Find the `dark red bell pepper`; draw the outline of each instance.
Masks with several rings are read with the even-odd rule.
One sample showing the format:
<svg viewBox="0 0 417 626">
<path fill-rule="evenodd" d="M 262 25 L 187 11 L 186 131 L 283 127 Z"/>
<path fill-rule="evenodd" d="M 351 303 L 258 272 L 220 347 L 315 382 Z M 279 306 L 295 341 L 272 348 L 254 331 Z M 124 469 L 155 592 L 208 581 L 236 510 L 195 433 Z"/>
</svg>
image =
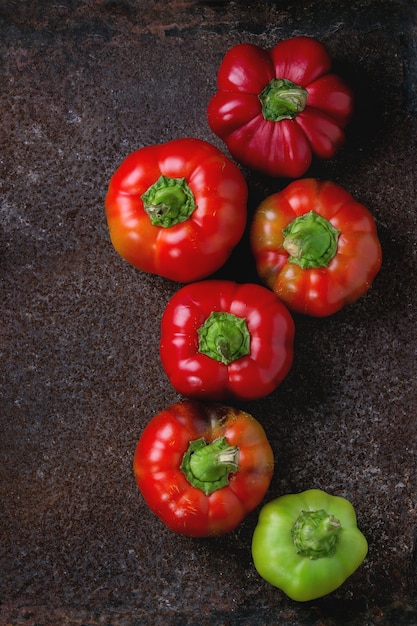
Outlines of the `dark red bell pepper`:
<svg viewBox="0 0 417 626">
<path fill-rule="evenodd" d="M 331 71 L 331 59 L 324 45 L 312 37 L 298 36 L 281 42 L 270 51 L 253 44 L 242 43 L 232 48 L 226 53 L 218 72 L 218 91 L 211 99 L 208 106 L 208 121 L 212 131 L 225 142 L 232 156 L 244 165 L 272 176 L 296 178 L 302 176 L 310 166 L 313 154 L 321 158 L 331 158 L 345 141 L 344 129 L 350 119 L 353 108 L 353 95 L 351 90 L 340 77 Z"/>
</svg>

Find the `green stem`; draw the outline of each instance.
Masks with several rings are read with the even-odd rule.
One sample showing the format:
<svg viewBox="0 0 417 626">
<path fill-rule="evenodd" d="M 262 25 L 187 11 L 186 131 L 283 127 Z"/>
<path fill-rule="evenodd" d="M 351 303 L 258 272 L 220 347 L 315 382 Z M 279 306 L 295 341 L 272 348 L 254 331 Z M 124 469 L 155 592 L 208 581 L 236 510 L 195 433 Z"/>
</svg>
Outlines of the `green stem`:
<svg viewBox="0 0 417 626">
<path fill-rule="evenodd" d="M 337 251 L 339 232 L 329 221 L 313 211 L 311 211 L 294 219 L 283 231 L 284 236 L 283 247 L 290 255 L 288 261 L 295 263 L 304 269 L 323 267 L 327 266 Z"/>
<path fill-rule="evenodd" d="M 341 531 L 341 522 L 332 515 L 328 515 L 326 511 L 322 509 L 315 511 L 302 511 L 296 521 L 292 529 L 292 538 L 296 551 L 299 555 L 314 559 L 334 556 Z"/>
<path fill-rule="evenodd" d="M 238 471 L 239 448 L 228 444 L 226 437 L 220 437 L 209 444 L 207 444 L 203 438 L 190 442 L 189 446 L 183 458 L 180 468 L 183 472 L 191 485 L 201 490 L 207 495 L 228 485 L 230 473 Z"/>
<path fill-rule="evenodd" d="M 190 216 L 196 207 L 193 193 L 187 183 L 185 177 L 180 179 L 167 177 L 162 175 L 141 197 L 144 204 L 144 208 L 150 218 L 153 225 L 167 228 L 187 220 Z"/>
<path fill-rule="evenodd" d="M 308 91 L 301 86 L 294 83 L 286 79 L 277 78 L 270 81 L 270 82 L 259 95 L 262 106 L 262 111 L 264 119 L 277 122 L 286 119 L 293 119 L 299 113 L 304 110 L 307 103 Z"/>
<path fill-rule="evenodd" d="M 230 313 L 224 312 L 212 312 L 201 327 L 198 329 L 199 345 L 199 352 L 216 360 L 226 365 L 246 355 L 250 354 L 250 334 L 245 319 Z"/>
</svg>

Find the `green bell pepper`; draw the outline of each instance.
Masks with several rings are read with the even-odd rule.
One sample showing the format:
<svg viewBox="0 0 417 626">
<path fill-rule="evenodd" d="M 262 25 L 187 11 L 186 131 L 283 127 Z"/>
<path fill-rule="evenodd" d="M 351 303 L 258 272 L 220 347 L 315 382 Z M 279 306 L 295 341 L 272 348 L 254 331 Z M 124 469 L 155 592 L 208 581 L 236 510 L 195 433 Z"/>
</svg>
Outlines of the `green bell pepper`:
<svg viewBox="0 0 417 626">
<path fill-rule="evenodd" d="M 338 588 L 360 565 L 366 557 L 368 549 L 367 540 L 358 528 L 355 511 L 350 502 L 341 497 L 331 495 L 316 488 L 301 493 L 284 495 L 268 503 L 262 508 L 252 541 L 252 557 L 257 571 L 266 581 L 282 590 L 293 600 L 302 602 L 315 599 L 328 594 Z"/>
</svg>

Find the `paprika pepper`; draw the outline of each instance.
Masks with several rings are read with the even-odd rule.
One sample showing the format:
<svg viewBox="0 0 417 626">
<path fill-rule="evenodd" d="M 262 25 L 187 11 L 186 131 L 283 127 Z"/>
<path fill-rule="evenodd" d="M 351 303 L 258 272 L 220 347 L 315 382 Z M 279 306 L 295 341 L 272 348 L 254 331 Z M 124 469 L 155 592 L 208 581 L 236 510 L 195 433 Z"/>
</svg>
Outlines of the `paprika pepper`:
<svg viewBox="0 0 417 626">
<path fill-rule="evenodd" d="M 327 316 L 338 311 L 347 304 L 354 302 L 369 289 L 381 266 L 382 253 L 375 222 L 369 210 L 353 198 L 347 190 L 332 182 L 313 179 L 301 179 L 291 183 L 281 191 L 266 198 L 256 209 L 252 220 L 250 236 L 251 246 L 259 276 L 266 285 L 294 312 L 319 317 Z"/>
<path fill-rule="evenodd" d="M 344 498 L 332 495 L 317 489 L 311 489 L 298 494 L 290 494 L 282 496 L 266 504 L 261 510 L 252 541 L 252 554 L 255 566 L 259 574 L 268 582 L 286 593 L 291 599 L 302 602 L 318 598 L 330 593 L 342 585 L 347 578 L 353 574 L 363 561 L 368 551 L 367 540 L 357 526 L 356 514 L 350 502 Z"/>
<path fill-rule="evenodd" d="M 191 537 L 201 537 L 222 535 L 235 529 L 242 521 L 262 500 L 269 486 L 273 474 L 274 462 L 273 453 L 263 428 L 257 420 L 247 413 L 221 404 L 204 404 L 186 400 L 174 404 L 154 416 L 145 428 L 136 447 L 133 466 L 138 487 L 151 510 L 174 532 Z"/>
<path fill-rule="evenodd" d="M 184 286 L 169 301 L 163 313 L 161 324 L 160 355 L 163 367 L 172 385 L 178 393 L 191 398 L 222 401 L 230 399 L 252 400 L 268 395 L 282 382 L 292 366 L 295 326 L 292 317 L 287 309 L 268 288 L 255 284 L 241 284 L 225 280 L 206 280 Z"/>
<path fill-rule="evenodd" d="M 278 43 L 272 50 L 266 50 L 256 45 L 244 43 L 236 45 L 227 52 L 220 66 L 217 79 L 218 91 L 209 102 L 207 114 L 210 127 L 226 144 L 232 156 L 239 162 L 246 166 L 272 176 L 297 178 L 303 175 L 310 166 L 313 155 L 326 159 L 332 157 L 345 141 L 344 129 L 351 117 L 353 109 L 353 92 L 338 75 L 331 71 L 331 59 L 324 45 L 313 37 L 297 36 Z"/>
<path fill-rule="evenodd" d="M 111 178 L 105 201 L 106 214 L 111 240 L 116 251 L 127 261 L 138 269 L 180 282 L 189 282 L 203 278 L 216 271 L 224 264 L 243 235 L 247 217 L 247 184 L 238 167 L 218 149 L 206 141 L 190 138 L 184 138 L 157 145 L 143 147 L 126 157 Z"/>
</svg>

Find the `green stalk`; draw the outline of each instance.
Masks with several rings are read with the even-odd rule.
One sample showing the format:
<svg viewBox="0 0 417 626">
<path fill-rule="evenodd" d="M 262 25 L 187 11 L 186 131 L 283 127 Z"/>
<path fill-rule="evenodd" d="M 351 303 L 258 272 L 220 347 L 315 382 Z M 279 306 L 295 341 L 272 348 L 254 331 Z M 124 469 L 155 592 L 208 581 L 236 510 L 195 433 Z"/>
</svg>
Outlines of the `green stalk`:
<svg viewBox="0 0 417 626">
<path fill-rule="evenodd" d="M 225 437 L 220 437 L 207 445 L 203 438 L 190 442 L 189 446 L 183 458 L 180 468 L 183 472 L 191 485 L 201 490 L 207 495 L 228 485 L 230 473 L 238 471 L 239 448 L 236 446 L 230 446 Z"/>
<path fill-rule="evenodd" d="M 212 312 L 201 327 L 198 329 L 199 343 L 199 352 L 224 364 L 227 365 L 243 356 L 250 354 L 250 334 L 245 319 L 227 312 Z"/>
<path fill-rule="evenodd" d="M 342 528 L 339 520 L 332 515 L 328 515 L 326 511 L 322 509 L 315 511 L 302 511 L 296 521 L 292 529 L 292 538 L 297 553 L 301 556 L 307 557 L 314 560 L 315 559 L 334 556 Z"/>
<path fill-rule="evenodd" d="M 283 247 L 289 254 L 289 261 L 297 264 L 304 269 L 323 267 L 327 266 L 337 251 L 339 232 L 329 221 L 313 211 L 311 211 L 294 219 L 283 231 L 284 236 Z"/>
<path fill-rule="evenodd" d="M 146 211 L 153 225 L 168 228 L 187 220 L 195 209 L 196 206 L 193 194 L 184 177 L 180 179 L 167 177 L 162 175 L 141 197 Z"/>
<path fill-rule="evenodd" d="M 306 107 L 308 95 L 308 91 L 302 87 L 286 79 L 277 78 L 270 81 L 270 82 L 259 95 L 262 106 L 262 112 L 265 119 L 268 120 L 278 122 L 285 119 L 292 119 Z"/>
</svg>

